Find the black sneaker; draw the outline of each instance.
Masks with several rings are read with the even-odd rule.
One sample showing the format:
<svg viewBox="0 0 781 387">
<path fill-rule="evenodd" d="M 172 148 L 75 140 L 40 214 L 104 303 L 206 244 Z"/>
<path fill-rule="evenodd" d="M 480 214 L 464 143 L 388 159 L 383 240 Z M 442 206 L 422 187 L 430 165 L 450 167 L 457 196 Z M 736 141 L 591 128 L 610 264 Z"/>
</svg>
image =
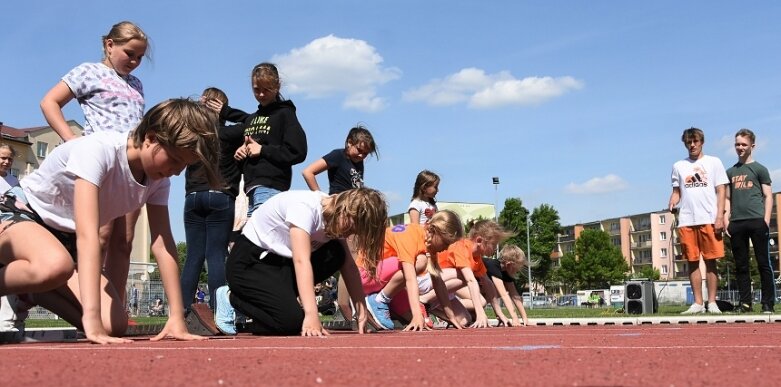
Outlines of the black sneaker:
<svg viewBox="0 0 781 387">
<path fill-rule="evenodd" d="M 774 305 L 762 304 L 762 313 L 765 314 L 773 314 L 774 312 Z"/>
<path fill-rule="evenodd" d="M 752 305 L 749 303 L 741 303 L 736 309 L 738 310 L 735 310 L 739 313 L 751 313 L 753 312 Z"/>
</svg>

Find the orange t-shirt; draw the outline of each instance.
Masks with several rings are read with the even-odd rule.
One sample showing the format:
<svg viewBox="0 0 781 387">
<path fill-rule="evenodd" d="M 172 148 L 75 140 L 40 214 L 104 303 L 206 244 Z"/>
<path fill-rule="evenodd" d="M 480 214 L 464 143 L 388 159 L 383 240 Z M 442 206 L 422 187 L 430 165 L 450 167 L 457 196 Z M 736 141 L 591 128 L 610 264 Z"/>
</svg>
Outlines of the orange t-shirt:
<svg viewBox="0 0 781 387">
<path fill-rule="evenodd" d="M 448 249 L 438 254 L 439 263 L 442 268 L 454 268 L 459 269 L 467 267 L 471 269 L 476 277 L 481 277 L 487 274 L 487 269 L 484 264 L 481 256 L 477 253 L 473 253 L 475 242 L 467 238 L 455 242 L 448 247 Z"/>
<path fill-rule="evenodd" d="M 398 225 L 390 227 L 386 230 L 382 259 L 386 259 L 392 257 L 397 257 L 400 262 L 406 262 L 414 265 L 418 255 L 425 254 L 427 250 L 425 242 L 425 229 L 420 224 L 407 224 L 405 225 Z"/>
</svg>

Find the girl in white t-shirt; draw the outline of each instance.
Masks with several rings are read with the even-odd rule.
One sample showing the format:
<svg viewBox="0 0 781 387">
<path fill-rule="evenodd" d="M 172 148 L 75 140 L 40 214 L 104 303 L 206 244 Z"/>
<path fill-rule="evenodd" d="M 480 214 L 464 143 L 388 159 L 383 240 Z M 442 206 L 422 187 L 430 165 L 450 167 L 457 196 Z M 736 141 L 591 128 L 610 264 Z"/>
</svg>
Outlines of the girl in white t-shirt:
<svg viewBox="0 0 781 387">
<path fill-rule="evenodd" d="M 437 210 L 435 197 L 438 192 L 438 188 L 440 181 L 439 176 L 433 172 L 426 170 L 422 170 L 417 176 L 414 186 L 412 200 L 408 208 L 409 215 L 411 224 L 425 224 Z"/>
<path fill-rule="evenodd" d="M 156 259 L 172 314 L 156 340 L 169 336 L 187 340 L 199 338 L 188 333 L 185 325 L 179 284 L 176 246 L 171 232 L 167 204 L 170 186 L 169 177 L 180 173 L 189 164 L 201 162 L 211 183 L 217 188 L 221 183 L 215 168 L 218 163 L 218 145 L 214 113 L 197 103 L 186 99 L 164 101 L 151 109 L 131 135 L 115 132 L 98 133 L 67 142 L 55 148 L 37 170 L 22 180 L 21 184 L 0 198 L 0 252 L 0 263 L 6 265 L 0 269 L 0 294 L 33 293 L 33 301 L 55 313 L 84 332 L 88 340 L 97 343 L 126 343 L 131 341 L 116 337 L 124 333 L 128 325 L 124 299 L 126 279 L 116 281 L 102 273 L 103 262 L 99 239 L 99 228 L 119 216 L 147 205 L 152 242 L 151 249 Z M 107 261 L 118 259 L 109 252 Z"/>
<path fill-rule="evenodd" d="M 373 189 L 359 188 L 329 196 L 318 191 L 288 191 L 277 194 L 261 205 L 251 216 L 233 247 L 226 263 L 226 277 L 231 290 L 224 286 L 217 291 L 215 322 L 223 333 L 234 334 L 233 308 L 252 319 L 252 323 L 247 326 L 247 331 L 261 335 L 288 335 L 319 336 L 329 334 L 320 323 L 313 285 L 323 281 L 340 271 L 356 309 L 359 333 L 364 333 L 367 317 L 365 300 L 358 269 L 344 239 L 352 234 L 358 254 L 364 262 L 375 270 L 381 255 L 387 218 L 387 205 L 381 193 Z"/>
</svg>

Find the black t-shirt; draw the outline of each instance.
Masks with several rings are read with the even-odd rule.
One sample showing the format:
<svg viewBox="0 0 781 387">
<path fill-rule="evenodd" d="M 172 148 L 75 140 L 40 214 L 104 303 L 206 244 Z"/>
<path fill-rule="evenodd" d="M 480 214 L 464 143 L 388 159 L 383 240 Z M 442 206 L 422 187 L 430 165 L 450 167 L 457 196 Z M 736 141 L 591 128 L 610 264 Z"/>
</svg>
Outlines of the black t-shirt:
<svg viewBox="0 0 781 387">
<path fill-rule="evenodd" d="M 514 278 L 505 271 L 501 269 L 501 265 L 499 260 L 490 258 L 483 258 L 483 262 L 487 270 L 488 277 L 499 278 L 504 282 L 514 282 Z"/>
<path fill-rule="evenodd" d="M 363 178 L 364 168 L 363 161 L 356 163 L 352 162 L 347 156 L 344 149 L 336 149 L 322 157 L 328 166 L 329 194 L 336 194 L 350 189 L 363 187 Z"/>
</svg>

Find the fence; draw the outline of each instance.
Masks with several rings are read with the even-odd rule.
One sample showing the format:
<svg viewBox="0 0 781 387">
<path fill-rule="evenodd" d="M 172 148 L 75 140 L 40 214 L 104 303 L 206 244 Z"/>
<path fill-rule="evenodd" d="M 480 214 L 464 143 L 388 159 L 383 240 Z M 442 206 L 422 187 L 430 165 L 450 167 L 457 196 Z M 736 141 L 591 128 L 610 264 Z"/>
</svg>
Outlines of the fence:
<svg viewBox="0 0 781 387">
<path fill-rule="evenodd" d="M 129 316 L 149 316 L 152 308 L 155 304 L 158 297 L 162 300 L 164 307 L 164 315 L 168 315 L 168 307 L 169 303 L 165 294 L 164 289 L 160 280 L 150 280 L 151 274 L 155 272 L 157 265 L 153 263 L 141 263 L 131 262 L 125 292 L 127 302 L 126 307 Z M 59 319 L 57 315 L 40 306 L 36 306 L 29 311 L 29 319 Z M 137 289 L 137 305 L 133 305 L 133 288 Z M 198 284 L 201 289 L 207 289 L 207 284 Z M 209 292 L 206 290 L 206 302 L 209 302 Z"/>
</svg>

